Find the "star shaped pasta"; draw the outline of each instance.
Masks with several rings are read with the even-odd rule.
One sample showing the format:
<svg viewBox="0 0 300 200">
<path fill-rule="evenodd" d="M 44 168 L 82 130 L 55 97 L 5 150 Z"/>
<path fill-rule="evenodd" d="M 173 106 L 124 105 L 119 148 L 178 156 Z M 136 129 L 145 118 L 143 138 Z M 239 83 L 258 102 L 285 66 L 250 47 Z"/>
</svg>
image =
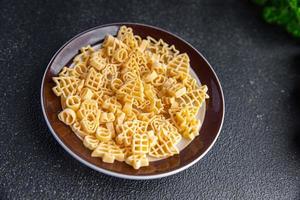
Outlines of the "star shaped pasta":
<svg viewBox="0 0 300 200">
<path fill-rule="evenodd" d="M 126 158 L 125 162 L 130 165 L 135 169 L 139 169 L 141 167 L 147 166 L 149 165 L 149 161 L 145 154 L 141 155 L 132 155 Z"/>
</svg>

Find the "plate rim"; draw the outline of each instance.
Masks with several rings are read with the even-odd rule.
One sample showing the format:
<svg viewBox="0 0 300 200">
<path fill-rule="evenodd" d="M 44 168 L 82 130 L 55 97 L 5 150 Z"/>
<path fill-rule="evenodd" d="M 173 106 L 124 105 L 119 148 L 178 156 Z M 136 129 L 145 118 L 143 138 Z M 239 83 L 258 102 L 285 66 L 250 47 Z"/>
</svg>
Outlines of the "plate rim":
<svg viewBox="0 0 300 200">
<path fill-rule="evenodd" d="M 192 166 L 205 156 L 211 149 L 214 145 L 220 135 L 223 126 L 225 114 L 225 101 L 222 86 L 218 77 L 211 65 L 203 55 L 195 48 L 188 42 L 179 36 L 161 28 L 154 26 L 141 23 L 125 22 L 117 22 L 115 23 L 110 23 L 97 26 L 88 29 L 77 34 L 62 45 L 56 52 L 52 57 L 45 69 L 42 80 L 40 91 L 40 98 L 43 115 L 45 121 L 50 131 L 59 144 L 74 158 L 83 164 L 98 172 L 119 178 L 135 180 L 143 180 L 156 179 L 165 177 L 173 175 L 182 171 Z M 190 47 L 198 54 L 201 56 L 208 65 L 216 79 L 219 86 L 220 86 L 220 90 L 221 94 L 223 107 L 222 111 L 222 118 L 220 126 L 216 135 L 214 139 L 207 149 L 198 157 L 189 163 L 177 169 L 167 172 L 158 174 L 150 175 L 129 175 L 111 171 L 106 169 L 101 168 L 85 160 L 76 154 L 65 145 L 61 140 L 53 129 L 50 123 L 46 114 L 44 103 L 44 98 L 43 91 L 46 74 L 53 61 L 65 46 L 66 46 L 75 39 L 84 34 L 97 29 L 105 27 L 112 26 L 131 25 L 129 24 L 135 25 L 144 26 L 164 32 L 165 32 L 184 42 Z"/>
</svg>

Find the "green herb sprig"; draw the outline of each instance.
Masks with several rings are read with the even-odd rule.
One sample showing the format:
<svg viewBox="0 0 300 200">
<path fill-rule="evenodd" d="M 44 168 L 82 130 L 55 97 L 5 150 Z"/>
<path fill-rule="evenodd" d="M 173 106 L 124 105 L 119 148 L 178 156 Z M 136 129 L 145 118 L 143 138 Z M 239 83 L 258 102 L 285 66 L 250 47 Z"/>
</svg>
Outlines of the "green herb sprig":
<svg viewBox="0 0 300 200">
<path fill-rule="evenodd" d="M 283 27 L 290 33 L 294 36 L 298 38 L 300 38 L 300 5 L 299 0 L 255 0 L 253 1 L 259 5 L 263 6 L 263 17 L 268 23 L 277 24 Z"/>
</svg>

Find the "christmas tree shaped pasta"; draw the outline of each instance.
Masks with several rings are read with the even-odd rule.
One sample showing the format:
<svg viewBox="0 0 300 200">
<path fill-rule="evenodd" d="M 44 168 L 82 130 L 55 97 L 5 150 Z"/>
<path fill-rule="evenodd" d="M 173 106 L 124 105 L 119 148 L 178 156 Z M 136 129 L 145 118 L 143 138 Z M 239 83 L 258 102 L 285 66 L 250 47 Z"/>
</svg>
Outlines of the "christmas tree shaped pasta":
<svg viewBox="0 0 300 200">
<path fill-rule="evenodd" d="M 71 76 L 72 77 L 54 77 L 53 80 L 55 82 L 56 86 L 52 88 L 53 92 L 58 96 L 62 96 L 66 98 L 67 97 L 70 95 L 72 95 L 76 94 L 80 79 L 79 79 L 75 77 Z"/>
<path fill-rule="evenodd" d="M 183 80 L 188 77 L 189 69 L 189 58 L 187 54 L 185 52 L 184 54 L 180 54 L 172 59 L 168 64 L 168 73 L 171 77 L 175 77 L 180 79 Z"/>
<path fill-rule="evenodd" d="M 103 162 L 112 163 L 116 160 L 120 161 L 124 161 L 125 157 L 124 152 L 112 141 L 108 141 L 106 142 L 100 142 L 91 155 L 93 157 L 101 157 Z"/>
</svg>

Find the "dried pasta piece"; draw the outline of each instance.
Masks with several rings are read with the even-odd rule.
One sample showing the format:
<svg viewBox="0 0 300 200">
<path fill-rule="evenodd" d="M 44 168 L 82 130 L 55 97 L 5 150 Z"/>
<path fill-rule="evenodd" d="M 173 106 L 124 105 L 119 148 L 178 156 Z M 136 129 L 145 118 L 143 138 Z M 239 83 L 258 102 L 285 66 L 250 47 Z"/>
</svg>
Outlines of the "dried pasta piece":
<svg viewBox="0 0 300 200">
<path fill-rule="evenodd" d="M 80 123 L 81 122 L 76 121 L 71 127 L 72 130 L 82 141 L 83 139 L 86 135 L 89 135 L 89 133 L 85 132 L 82 127 Z"/>
<path fill-rule="evenodd" d="M 63 67 L 62 71 L 59 73 L 59 76 L 62 77 L 67 77 L 76 76 L 74 69 L 67 67 Z"/>
<path fill-rule="evenodd" d="M 67 108 L 65 109 L 58 114 L 58 116 L 59 120 L 63 122 L 67 125 L 72 125 L 76 120 L 76 115 L 75 111 L 69 108 Z"/>
<path fill-rule="evenodd" d="M 96 138 L 101 141 L 104 142 L 108 141 L 112 139 L 112 133 L 106 128 L 102 127 L 98 127 L 96 131 Z"/>
<path fill-rule="evenodd" d="M 185 94 L 186 92 L 186 86 L 185 88 L 182 84 L 178 83 L 173 85 L 172 85 L 167 89 L 169 94 L 170 95 L 175 97 L 179 97 Z"/>
<path fill-rule="evenodd" d="M 126 71 L 126 72 L 122 74 L 122 78 L 124 82 L 128 82 L 132 81 L 139 80 L 139 78 L 138 74 L 134 71 Z"/>
<path fill-rule="evenodd" d="M 189 122 L 189 126 L 183 131 L 183 136 L 188 139 L 193 140 L 198 134 L 199 136 L 199 131 L 201 123 L 200 120 L 192 119 L 190 123 Z"/>
<path fill-rule="evenodd" d="M 187 78 L 183 80 L 183 84 L 187 89 L 187 91 L 191 91 L 197 89 L 199 87 L 196 80 L 190 76 L 187 77 Z"/>
<path fill-rule="evenodd" d="M 127 45 L 125 44 L 120 40 L 110 35 L 107 35 L 102 45 L 103 49 L 105 49 L 108 56 L 113 57 L 115 53 L 121 49 L 123 49 L 127 52 L 129 50 Z M 116 60 L 110 60 L 113 62 Z M 127 53 L 126 53 L 127 55 L 129 54 Z"/>
<path fill-rule="evenodd" d="M 115 130 L 114 126 L 112 122 L 107 122 L 106 125 L 106 127 L 112 136 L 112 138 L 115 138 Z"/>
<path fill-rule="evenodd" d="M 127 158 L 126 158 L 125 162 L 130 165 L 135 169 L 139 169 L 140 167 L 149 166 L 149 161 L 147 157 L 145 156 L 147 155 L 132 155 Z"/>
<path fill-rule="evenodd" d="M 79 119 L 81 119 L 85 117 L 89 114 L 91 113 L 91 114 L 95 115 L 98 120 L 99 120 L 100 114 L 100 109 L 99 111 L 97 101 L 89 99 L 87 99 L 82 102 L 80 107 L 78 111 L 77 110 L 77 115 Z"/>
<path fill-rule="evenodd" d="M 61 96 L 60 99 L 62 109 L 65 109 L 67 107 L 66 104 L 66 98 L 63 96 Z"/>
<path fill-rule="evenodd" d="M 154 112 L 149 112 L 151 113 L 140 113 L 137 115 L 137 119 L 143 121 L 148 122 L 146 123 L 150 122 L 151 118 L 154 116 Z"/>
<path fill-rule="evenodd" d="M 97 128 L 98 128 L 99 124 L 99 120 L 98 116 L 97 116 L 92 113 L 88 113 L 81 121 L 81 123 L 80 121 L 82 127 L 84 131 L 90 134 L 91 134 L 95 133 Z"/>
<path fill-rule="evenodd" d="M 102 70 L 103 78 L 106 80 L 104 81 L 111 82 L 111 80 L 112 80 L 117 78 L 119 73 L 118 66 L 114 64 L 109 64 Z M 109 85 L 104 85 L 104 87 L 106 87 Z"/>
<path fill-rule="evenodd" d="M 134 36 L 133 31 L 130 27 L 122 26 L 121 26 L 119 31 L 118 32 L 117 38 L 125 44 L 130 48 L 132 49 L 136 48 L 139 44 L 138 40 L 140 40 Z"/>
<path fill-rule="evenodd" d="M 135 155 L 140 154 L 138 155 L 147 154 L 149 151 L 149 139 L 147 134 L 146 133 L 142 134 L 137 133 L 133 135 L 131 147 L 132 147 L 132 153 Z"/>
<path fill-rule="evenodd" d="M 131 121 L 127 121 L 122 125 L 121 126 L 121 134 L 120 134 L 116 137 L 116 141 L 118 144 L 122 144 L 126 146 L 127 146 L 131 145 L 132 141 L 132 138 L 133 134 L 142 134 L 146 132 L 147 130 L 148 123 L 143 121 L 137 120 L 133 120 Z"/>
<path fill-rule="evenodd" d="M 116 50 L 113 55 L 114 60 L 119 63 L 125 62 L 128 58 L 128 51 L 124 48 L 120 48 Z"/>
<path fill-rule="evenodd" d="M 76 94 L 80 79 L 79 79 L 75 77 L 53 77 L 53 81 L 55 82 L 56 86 L 52 88 L 53 92 L 58 96 L 64 96 L 65 98 L 71 95 L 72 95 Z"/>
<path fill-rule="evenodd" d="M 123 81 L 122 80 L 118 78 L 113 78 L 115 79 L 112 79 L 111 83 L 111 87 L 113 91 L 118 91 L 121 87 L 123 85 Z"/>
<path fill-rule="evenodd" d="M 104 123 L 111 122 L 115 121 L 115 115 L 112 113 L 102 112 L 100 118 L 100 123 Z"/>
<path fill-rule="evenodd" d="M 124 96 L 129 96 L 138 99 L 143 99 L 144 95 L 143 89 L 144 91 L 143 85 L 141 81 L 130 81 L 121 86 L 121 88 L 116 93 L 124 98 Z"/>
<path fill-rule="evenodd" d="M 122 125 L 124 123 L 125 117 L 126 116 L 124 112 L 120 111 L 117 111 L 116 114 L 116 120 L 115 120 L 117 125 Z"/>
<path fill-rule="evenodd" d="M 108 141 L 106 142 L 100 142 L 96 148 L 92 153 L 91 156 L 94 157 L 101 157 L 103 162 L 109 163 L 113 163 L 114 161 L 115 160 L 120 161 L 124 161 L 125 157 L 124 152 L 112 141 Z"/>
<path fill-rule="evenodd" d="M 156 143 L 157 145 L 158 139 L 159 138 L 155 135 L 153 130 L 148 131 L 147 133 L 149 140 L 149 147 L 151 147 L 155 145 Z"/>
<path fill-rule="evenodd" d="M 158 75 L 156 78 L 151 81 L 151 84 L 157 87 L 161 86 L 165 83 L 167 79 L 166 80 L 166 76 L 162 75 Z"/>
<path fill-rule="evenodd" d="M 151 69 L 159 74 L 164 75 L 166 74 L 167 69 L 167 65 L 160 63 L 159 60 L 153 60 L 155 61 L 151 61 Z"/>
<path fill-rule="evenodd" d="M 146 83 L 152 82 L 152 81 L 158 77 L 158 74 L 154 71 L 152 71 L 152 72 L 145 75 L 144 80 Z"/>
<path fill-rule="evenodd" d="M 95 52 L 91 55 L 90 60 L 89 62 L 91 66 L 100 71 L 101 70 L 106 67 L 107 63 L 108 65 L 107 59 L 103 56 L 103 52 L 100 50 Z"/>
<path fill-rule="evenodd" d="M 79 109 L 81 102 L 81 100 L 79 96 L 77 95 L 70 95 L 72 96 L 68 96 L 66 99 L 65 103 L 67 107 L 73 109 L 71 110 L 77 111 Z"/>
<path fill-rule="evenodd" d="M 76 63 L 73 69 L 74 69 L 74 73 L 76 77 L 85 78 L 90 68 L 90 66 L 85 63 L 81 62 L 77 62 L 79 63 Z"/>
<path fill-rule="evenodd" d="M 178 144 L 182 138 L 182 136 L 178 133 L 177 129 L 173 129 L 172 131 L 169 131 L 164 128 L 162 128 L 158 133 L 158 137 L 160 141 L 171 141 L 173 144 L 174 145 Z"/>
<path fill-rule="evenodd" d="M 92 99 L 94 94 L 94 93 L 91 89 L 87 88 L 83 88 L 80 93 L 80 98 L 83 100 Z"/>
<path fill-rule="evenodd" d="M 88 135 L 84 137 L 83 142 L 84 146 L 89 149 L 92 150 L 96 149 L 97 145 L 98 147 L 99 141 L 95 136 L 91 135 Z"/>
<path fill-rule="evenodd" d="M 185 52 L 184 54 L 180 54 L 172 59 L 168 64 L 168 75 L 172 77 L 174 77 L 178 79 L 184 80 L 185 79 L 189 76 L 189 58 L 187 54 Z"/>
<path fill-rule="evenodd" d="M 90 69 L 85 81 L 85 86 L 90 88 L 91 89 L 95 91 L 97 91 L 104 85 L 103 76 L 102 74 L 97 72 L 92 68 Z"/>
<path fill-rule="evenodd" d="M 121 146 L 119 147 L 123 150 L 125 157 L 126 158 L 127 158 L 132 155 L 132 150 L 131 146 Z"/>
<path fill-rule="evenodd" d="M 169 140 L 167 141 L 160 141 L 150 148 L 149 155 L 156 158 L 165 158 L 179 153 L 179 151 L 175 145 Z"/>
<path fill-rule="evenodd" d="M 116 97 L 112 96 L 114 97 L 110 97 L 105 100 L 102 105 L 102 108 L 106 109 L 108 112 L 112 112 L 114 113 L 118 110 L 122 109 L 122 104 L 118 101 Z"/>
<path fill-rule="evenodd" d="M 102 106 L 105 100 L 109 98 L 111 96 L 113 96 L 114 92 L 112 90 L 105 88 L 100 88 L 100 90 L 96 92 L 95 91 L 93 96 L 92 99 L 97 101 L 99 106 Z"/>
</svg>

